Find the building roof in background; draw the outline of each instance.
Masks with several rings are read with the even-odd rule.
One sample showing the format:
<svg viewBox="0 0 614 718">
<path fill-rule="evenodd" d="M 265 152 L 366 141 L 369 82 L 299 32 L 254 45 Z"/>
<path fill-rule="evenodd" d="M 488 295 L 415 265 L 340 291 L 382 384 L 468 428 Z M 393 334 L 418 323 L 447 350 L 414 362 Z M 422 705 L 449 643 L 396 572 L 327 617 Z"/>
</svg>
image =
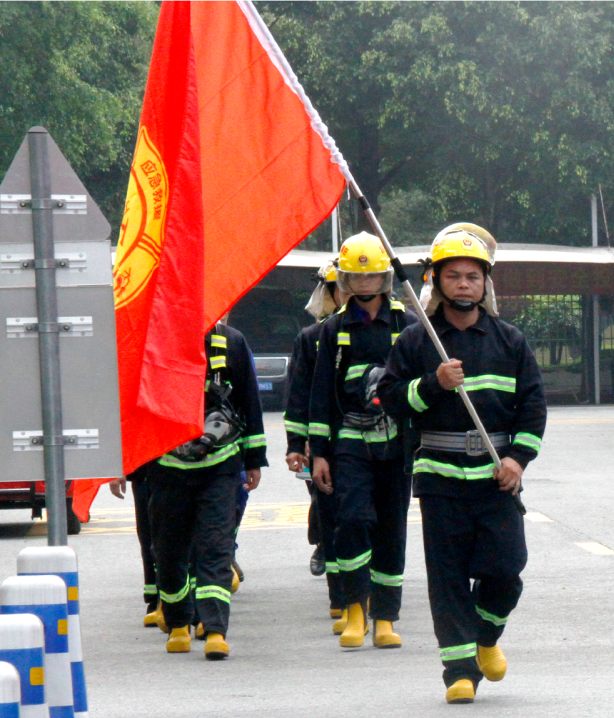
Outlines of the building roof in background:
<svg viewBox="0 0 614 718">
<path fill-rule="evenodd" d="M 614 264 L 614 249 L 603 247 L 573 247 L 557 245 L 524 244 L 516 243 L 499 243 L 496 252 L 496 263 L 505 262 L 538 262 L 561 263 L 600 264 Z M 332 252 L 325 252 L 301 250 L 293 250 L 279 262 L 278 266 L 289 267 L 319 268 L 332 256 Z M 408 247 L 395 247 L 395 251 L 403 265 L 417 264 L 418 259 L 427 258 L 431 245 L 421 245 Z"/>
</svg>

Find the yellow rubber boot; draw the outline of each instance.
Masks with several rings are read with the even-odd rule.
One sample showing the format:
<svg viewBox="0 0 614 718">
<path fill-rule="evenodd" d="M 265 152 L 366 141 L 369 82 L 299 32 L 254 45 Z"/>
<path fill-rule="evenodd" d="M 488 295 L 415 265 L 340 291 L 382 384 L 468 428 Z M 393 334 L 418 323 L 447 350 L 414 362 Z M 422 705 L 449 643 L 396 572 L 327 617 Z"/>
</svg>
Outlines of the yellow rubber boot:
<svg viewBox="0 0 614 718">
<path fill-rule="evenodd" d="M 348 610 L 346 607 L 342 612 L 340 619 L 336 621 L 333 625 L 333 635 L 341 635 L 345 629 L 347 625 L 348 621 Z"/>
<path fill-rule="evenodd" d="M 171 632 L 166 623 L 164 617 L 161 602 L 158 605 L 156 622 L 161 631 L 168 634 Z"/>
<path fill-rule="evenodd" d="M 372 636 L 373 645 L 378 648 L 400 648 L 402 645 L 402 640 L 400 636 L 392 631 L 392 621 L 374 620 L 373 625 L 373 638 Z"/>
<path fill-rule="evenodd" d="M 158 610 L 157 608 L 147 613 L 143 620 L 144 627 L 158 627 Z"/>
<path fill-rule="evenodd" d="M 191 646 L 190 628 L 189 625 L 183 627 L 171 629 L 172 630 L 166 644 L 167 653 L 185 653 L 190 652 Z"/>
<path fill-rule="evenodd" d="M 480 669 L 487 680 L 495 682 L 502 680 L 506 674 L 507 664 L 506 658 L 498 645 L 491 647 L 485 647 L 478 645 L 477 662 Z"/>
<path fill-rule="evenodd" d="M 349 605 L 348 612 L 348 619 L 347 624 L 340 637 L 340 647 L 359 647 L 363 645 L 364 641 L 364 637 L 369 631 L 367 620 L 361 603 L 355 603 Z"/>
<path fill-rule="evenodd" d="M 195 638 L 199 639 L 200 640 L 205 640 L 205 634 L 204 627 L 202 623 L 203 622 L 199 622 L 195 629 Z"/>
<path fill-rule="evenodd" d="M 229 654 L 229 648 L 228 644 L 225 640 L 225 637 L 218 633 L 210 632 L 207 635 L 204 651 L 206 659 L 211 660 L 219 660 L 227 658 Z"/>
<path fill-rule="evenodd" d="M 446 698 L 447 703 L 454 704 L 460 704 L 473 703 L 475 696 L 475 690 L 472 681 L 468 679 L 460 679 L 447 689 Z"/>
<path fill-rule="evenodd" d="M 331 619 L 338 619 L 342 617 L 343 609 L 339 608 L 335 609 L 331 608 L 329 614 Z"/>
<path fill-rule="evenodd" d="M 234 594 L 239 589 L 240 583 L 240 579 L 238 574 L 235 569 L 231 565 L 232 575 L 233 573 L 231 588 L 231 594 Z"/>
</svg>

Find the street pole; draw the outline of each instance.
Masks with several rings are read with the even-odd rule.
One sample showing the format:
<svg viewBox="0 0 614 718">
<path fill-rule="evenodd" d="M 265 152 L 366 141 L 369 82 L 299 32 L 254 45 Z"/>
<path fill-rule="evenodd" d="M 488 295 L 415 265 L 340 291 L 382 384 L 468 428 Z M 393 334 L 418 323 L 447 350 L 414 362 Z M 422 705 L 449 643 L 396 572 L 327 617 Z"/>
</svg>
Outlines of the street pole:
<svg viewBox="0 0 614 718">
<path fill-rule="evenodd" d="M 56 285 L 56 266 L 54 247 L 50 171 L 47 142 L 48 134 L 43 127 L 32 127 L 28 133 L 28 142 L 30 165 L 31 197 L 38 327 L 43 435 L 43 449 L 48 535 L 48 545 L 53 546 L 67 545 L 67 528 L 65 487 L 64 447 L 62 415 L 59 346 L 59 332 Z"/>
<path fill-rule="evenodd" d="M 592 295 L 593 325 L 593 360 L 595 404 L 600 405 L 600 357 L 599 334 L 600 325 L 599 324 L 599 295 Z M 592 234 L 592 246 L 597 248 L 598 244 L 597 203 L 596 194 L 591 196 L 591 212 Z"/>
<path fill-rule="evenodd" d="M 418 315 L 434 344 L 443 362 L 447 364 L 450 360 L 444 347 L 422 306 L 407 277 L 404 268 L 396 255 L 379 222 L 368 202 L 354 179 L 348 171 L 346 178 L 373 228 L 380 239 L 391 260 L 391 264 L 397 277 L 402 284 Z M 464 387 L 460 385 L 457 390 L 475 425 L 496 467 L 500 470 L 502 466 L 500 458 Z M 521 515 L 526 515 L 526 510 L 519 495 L 511 495 L 517 509 Z"/>
</svg>

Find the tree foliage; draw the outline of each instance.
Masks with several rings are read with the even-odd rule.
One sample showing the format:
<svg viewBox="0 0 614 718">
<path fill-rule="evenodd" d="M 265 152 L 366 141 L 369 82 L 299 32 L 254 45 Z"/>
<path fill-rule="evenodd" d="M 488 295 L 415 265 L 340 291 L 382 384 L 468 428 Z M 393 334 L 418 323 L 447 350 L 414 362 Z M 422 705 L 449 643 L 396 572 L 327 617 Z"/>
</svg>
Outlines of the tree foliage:
<svg viewBox="0 0 614 718">
<path fill-rule="evenodd" d="M 45 126 L 117 231 L 121 218 L 158 12 L 158 4 L 149 2 L 0 2 L 0 178 L 3 176 L 29 128 L 35 125 Z"/>
<path fill-rule="evenodd" d="M 608 211 L 614 204 L 614 4 L 594 2 L 459 2 L 326 2 L 292 3 L 258 3 L 277 38 L 344 153 L 364 191 L 378 210 L 391 201 L 397 215 L 405 195 L 410 217 L 417 195 L 427 199 L 428 212 L 442 222 L 465 220 L 486 225 L 499 240 L 577 244 L 590 244 L 589 197 L 602 183 Z M 396 242 L 402 244 L 417 239 L 408 232 Z"/>
</svg>

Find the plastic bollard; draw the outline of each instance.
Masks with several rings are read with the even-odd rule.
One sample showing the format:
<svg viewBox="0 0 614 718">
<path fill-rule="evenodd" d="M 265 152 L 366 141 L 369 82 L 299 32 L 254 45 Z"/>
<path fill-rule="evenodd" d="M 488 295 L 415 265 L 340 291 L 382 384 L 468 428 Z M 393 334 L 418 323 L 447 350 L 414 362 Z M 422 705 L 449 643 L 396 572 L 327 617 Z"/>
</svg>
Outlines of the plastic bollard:
<svg viewBox="0 0 614 718">
<path fill-rule="evenodd" d="M 74 718 L 73 695 L 68 639 L 67 590 L 63 580 L 54 575 L 39 575 L 35 576 L 19 576 L 7 578 L 0 586 L 0 614 L 34 613 L 43 621 L 45 637 L 45 669 L 46 677 L 45 686 L 50 718 Z"/>
<path fill-rule="evenodd" d="M 45 641 L 43 624 L 37 616 L 29 613 L 10 615 L 0 615 L 0 661 L 12 664 L 19 674 L 21 692 L 21 718 L 49 718 L 49 711 L 45 696 L 44 673 L 44 647 Z"/>
<path fill-rule="evenodd" d="M 73 699 L 75 718 L 88 718 L 88 708 L 85 676 L 83 662 L 79 606 L 78 562 L 76 553 L 72 548 L 65 546 L 41 546 L 24 548 L 17 556 L 17 575 L 34 575 L 49 574 L 59 576 L 66 583 L 68 601 L 67 605 L 68 613 L 68 634 L 73 690 Z"/>
<path fill-rule="evenodd" d="M 0 661 L 0 718 L 21 718 L 20 713 L 20 677 L 18 672 L 12 664 L 6 662 Z"/>
</svg>

